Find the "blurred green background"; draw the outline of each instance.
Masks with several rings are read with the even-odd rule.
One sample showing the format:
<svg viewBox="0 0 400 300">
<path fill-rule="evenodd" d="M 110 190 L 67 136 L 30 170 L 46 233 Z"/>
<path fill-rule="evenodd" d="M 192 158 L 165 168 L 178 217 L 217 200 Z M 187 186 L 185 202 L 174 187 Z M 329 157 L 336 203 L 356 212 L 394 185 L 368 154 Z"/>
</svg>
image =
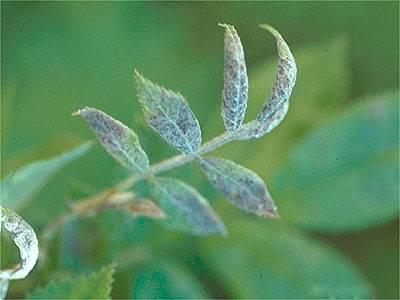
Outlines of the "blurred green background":
<svg viewBox="0 0 400 300">
<path fill-rule="evenodd" d="M 168 3 L 148 2 L 1 2 L 1 177 L 31 161 L 52 156 L 94 137 L 82 120 L 71 117 L 71 113 L 86 105 L 100 109 L 134 128 L 152 163 L 176 154 L 145 123 L 134 89 L 133 72 L 135 68 L 153 81 L 185 95 L 201 124 L 204 142 L 223 131 L 220 109 L 223 62 L 223 30 L 217 26 L 219 21 L 235 25 L 243 42 L 250 79 L 248 120 L 256 115 L 271 87 L 277 60 L 276 47 L 273 38 L 256 26 L 260 23 L 269 23 L 279 30 L 292 49 L 299 66 L 297 85 L 293 93 L 292 107 L 285 121 L 269 135 L 260 140 L 231 144 L 216 152 L 254 170 L 270 185 L 271 192 L 282 211 L 282 222 L 258 220 L 235 209 L 214 191 L 196 166 L 185 166 L 167 174 L 190 183 L 209 199 L 222 218 L 230 234 L 228 239 L 194 237 L 186 233 L 172 232 L 147 219 L 134 219 L 112 212 L 68 224 L 51 245 L 50 259 L 45 266 L 37 267 L 28 279 L 11 284 L 9 297 L 21 297 L 33 288 L 68 273 L 88 272 L 115 261 L 118 265 L 112 296 L 118 298 L 134 297 L 307 297 L 309 287 L 319 275 L 335 286 L 335 264 L 318 269 L 319 260 L 327 261 L 307 248 L 318 240 L 340 251 L 347 264 L 364 275 L 372 290 L 369 295 L 381 298 L 399 298 L 398 158 L 399 4 L 395 2 L 191 2 Z M 392 122 L 385 125 L 376 140 L 391 149 L 385 152 L 389 163 L 367 166 L 359 173 L 344 178 L 353 183 L 352 194 L 342 193 L 340 180 L 333 178 L 329 185 L 317 185 L 300 196 L 298 190 L 289 191 L 281 186 L 297 184 L 287 180 L 295 171 L 296 159 L 312 168 L 305 176 L 315 173 L 323 153 L 313 153 L 306 145 L 300 158 L 296 149 L 309 134 L 366 99 L 370 98 L 377 103 L 391 97 L 396 104 L 389 106 Z M 97 144 L 90 153 L 61 172 L 19 213 L 39 231 L 66 209 L 69 202 L 95 193 L 114 184 L 127 175 Z M 352 138 L 345 127 L 329 127 L 320 133 L 328 142 L 342 141 L 335 153 L 353 155 Z M 363 142 L 362 134 L 372 133 L 359 128 L 360 147 L 371 151 L 356 153 L 354 157 L 374 155 L 372 143 Z M 364 209 L 364 193 L 386 199 Z M 343 160 L 341 171 L 350 168 L 354 159 Z M 370 181 L 357 180 L 372 171 Z M 14 254 L 1 252 L 4 262 Z M 261 269 L 266 275 L 253 275 L 257 268 Z M 309 273 L 300 267 L 315 265 Z M 293 236 L 305 237 L 296 243 Z M 308 205 L 310 201 L 316 207 L 314 212 Z"/>
</svg>

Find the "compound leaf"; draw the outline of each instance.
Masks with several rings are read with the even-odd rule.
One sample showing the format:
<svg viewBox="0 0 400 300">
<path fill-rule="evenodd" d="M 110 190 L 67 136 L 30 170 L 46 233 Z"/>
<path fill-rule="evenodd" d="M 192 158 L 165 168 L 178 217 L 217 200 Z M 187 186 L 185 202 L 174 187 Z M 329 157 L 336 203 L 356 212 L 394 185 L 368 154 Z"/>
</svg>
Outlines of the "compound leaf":
<svg viewBox="0 0 400 300">
<path fill-rule="evenodd" d="M 36 161 L 21 168 L 19 168 L 12 174 L 10 174 L 3 179 L 0 184 L 1 190 L 1 199 L 2 205 L 15 210 L 18 209 L 33 197 L 51 178 L 56 172 L 70 162 L 85 154 L 91 146 L 90 141 L 75 148 L 55 157 L 45 160 Z"/>
<path fill-rule="evenodd" d="M 214 186 L 226 197 L 234 204 L 241 209 L 247 212 L 253 213 L 259 216 L 273 217 L 277 217 L 277 210 L 273 200 L 269 193 L 265 184 L 261 178 L 255 173 L 229 160 L 214 157 L 200 158 L 199 163 L 203 171 Z"/>
<path fill-rule="evenodd" d="M 72 115 L 78 115 L 84 118 L 95 133 L 103 147 L 105 148 L 108 153 L 124 166 L 135 172 L 142 172 L 149 167 L 148 157 L 141 147 L 137 136 L 134 131 L 105 113 L 97 109 L 85 107 Z"/>
<path fill-rule="evenodd" d="M 398 216 L 399 173 L 398 168 L 398 111 L 397 107 L 398 95 L 382 94 L 369 101 L 363 101 L 324 125 L 310 133 L 291 153 L 287 162 L 281 167 L 273 178 L 271 184 L 279 203 L 283 218 L 311 230 L 339 232 L 360 229 L 390 221 Z"/>
<path fill-rule="evenodd" d="M 235 132 L 242 124 L 247 106 L 248 94 L 248 79 L 246 71 L 246 66 L 243 48 L 241 41 L 235 29 L 232 25 L 224 24 L 219 24 L 220 26 L 225 28 L 224 47 L 224 86 L 222 98 L 222 115 L 226 129 L 230 132 Z"/>
<path fill-rule="evenodd" d="M 168 90 L 153 83 L 149 80 L 144 78 L 141 74 L 136 71 L 135 74 L 139 101 L 142 105 L 147 123 L 157 132 L 170 144 L 179 150 L 185 153 L 191 153 L 197 150 L 201 143 L 201 132 L 199 123 L 184 97 L 178 93 Z"/>
<path fill-rule="evenodd" d="M 110 299 L 111 287 L 112 289 L 113 276 L 115 269 L 115 265 L 109 265 L 111 266 L 104 267 L 97 272 L 94 272 L 87 276 L 81 276 L 58 281 L 51 282 L 47 286 L 38 288 L 28 295 L 27 299 Z"/>
<path fill-rule="evenodd" d="M 264 104 L 259 114 L 255 120 L 245 125 L 238 135 L 241 139 L 259 138 L 269 132 L 278 125 L 285 117 L 289 107 L 289 99 L 296 81 L 297 67 L 293 56 L 288 46 L 278 31 L 268 25 L 260 25 L 260 27 L 267 30 L 275 37 L 277 45 L 279 58 L 275 79 L 271 93 Z"/>
<path fill-rule="evenodd" d="M 175 229 L 187 230 L 194 233 L 194 234 L 203 235 L 219 233 L 219 234 L 226 235 L 226 231 L 225 227 L 220 219 L 210 206 L 206 199 L 193 188 L 178 180 L 167 178 L 155 178 L 152 182 L 152 191 L 154 194 L 154 198 L 157 199 L 160 205 L 167 216 L 165 220 L 166 226 Z"/>
</svg>

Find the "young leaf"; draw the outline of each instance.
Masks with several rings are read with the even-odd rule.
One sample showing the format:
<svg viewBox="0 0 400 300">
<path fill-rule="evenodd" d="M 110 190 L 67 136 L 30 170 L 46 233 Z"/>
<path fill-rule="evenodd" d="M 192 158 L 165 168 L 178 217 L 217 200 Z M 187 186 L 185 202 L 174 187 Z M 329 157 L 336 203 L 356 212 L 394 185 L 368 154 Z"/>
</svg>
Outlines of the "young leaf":
<svg viewBox="0 0 400 300">
<path fill-rule="evenodd" d="M 282 202 L 279 207 L 284 218 L 296 224 L 308 229 L 325 232 L 338 232 L 358 230 L 385 223 L 398 217 L 399 211 L 398 199 L 399 189 L 398 151 L 399 147 L 398 98 L 397 94 L 385 93 L 366 101 L 361 101 L 352 108 L 312 132 L 291 152 L 287 161 L 276 173 L 272 179 L 271 186 Z"/>
<path fill-rule="evenodd" d="M 295 85 L 297 70 L 296 64 L 293 56 L 288 46 L 278 31 L 268 25 L 260 25 L 260 27 L 267 30 L 275 37 L 278 50 L 279 60 L 275 79 L 271 93 L 264 104 L 259 114 L 255 120 L 245 125 L 239 134 L 239 138 L 242 139 L 259 138 L 269 132 L 278 125 L 283 119 L 285 117 L 289 107 L 289 98 Z"/>
<path fill-rule="evenodd" d="M 189 107 L 184 97 L 178 93 L 168 90 L 153 83 L 149 80 L 144 78 L 141 74 L 136 71 L 135 74 L 139 100 L 143 108 L 147 123 L 165 139 L 170 144 L 179 150 L 185 153 L 192 153 L 197 150 L 201 143 L 201 132 L 199 123 L 195 116 Z"/>
<path fill-rule="evenodd" d="M 248 92 L 248 80 L 246 70 L 246 66 L 243 49 L 240 39 L 234 27 L 227 24 L 220 24 L 218 25 L 225 28 L 224 49 L 224 86 L 222 98 L 222 115 L 226 129 L 230 132 L 235 132 L 242 124 L 247 106 Z"/>
<path fill-rule="evenodd" d="M 222 222 L 203 196 L 198 193 L 195 189 L 176 179 L 164 178 L 155 178 L 152 182 L 152 191 L 155 197 L 163 209 L 167 216 L 165 224 L 174 229 L 180 229 L 187 230 L 199 235 L 204 235 L 218 233 L 226 236 L 226 229 Z"/>
<path fill-rule="evenodd" d="M 279 125 L 279 129 L 265 139 L 260 139 L 255 143 L 258 151 L 254 151 L 249 156 L 247 147 L 238 147 L 229 150 L 232 158 L 239 158 L 249 168 L 255 171 L 263 178 L 270 178 L 286 158 L 290 148 L 301 140 L 308 131 L 319 126 L 328 119 L 336 115 L 344 109 L 348 104 L 350 80 L 348 63 L 349 59 L 348 42 L 342 35 L 336 38 L 297 48 L 293 52 L 297 67 L 300 71 L 297 77 L 295 91 L 290 98 L 290 117 Z M 257 108 L 262 106 L 264 101 L 265 87 L 265 82 L 273 82 L 275 76 L 276 62 L 271 58 L 254 65 L 249 74 L 249 82 L 253 83 L 249 87 L 249 92 L 255 105 L 248 106 L 246 113 L 254 115 L 259 113 Z M 211 131 L 218 125 L 218 119 L 209 117 L 204 123 L 204 132 Z M 265 153 L 274 158 L 265 160 Z M 212 109 L 217 109 L 213 105 Z"/>
<path fill-rule="evenodd" d="M 201 168 L 213 185 L 226 197 L 234 204 L 241 209 L 247 212 L 253 213 L 259 216 L 272 217 L 278 217 L 277 209 L 272 198 L 269 193 L 265 184 L 259 176 L 253 172 L 229 160 L 214 157 L 200 158 L 199 161 Z"/>
<path fill-rule="evenodd" d="M 124 166 L 135 172 L 142 172 L 149 167 L 149 161 L 146 154 L 141 147 L 137 136 L 134 131 L 123 124 L 119 121 L 114 119 L 110 116 L 99 110 L 92 108 L 84 108 L 74 113 L 73 115 L 78 115 L 83 117 L 88 123 L 97 136 L 100 142 L 107 152 Z"/>
<path fill-rule="evenodd" d="M 81 145 L 58 156 L 45 160 L 36 161 L 23 167 L 17 169 L 14 173 L 7 176 L 0 182 L 1 194 L 1 199 L 2 205 L 15 210 L 19 208 L 32 198 L 47 182 L 56 172 L 70 162 L 85 154 L 91 148 L 91 143 L 89 142 Z"/>
<path fill-rule="evenodd" d="M 110 295 L 113 281 L 113 275 L 115 271 L 115 265 L 109 265 L 111 266 L 104 267 L 97 272 L 94 272 L 88 276 L 82 276 L 66 279 L 56 282 L 50 282 L 47 286 L 38 288 L 27 296 L 28 299 L 110 299 Z"/>
<path fill-rule="evenodd" d="M 0 279 L 6 280 L 23 279 L 28 275 L 35 265 L 39 254 L 38 245 L 38 241 L 35 233 L 31 226 L 12 210 L 0 207 L 1 222 L 0 229 L 5 228 L 18 248 L 20 253 L 21 262 L 12 268 L 3 270 L 0 271 Z M 3 284 L 5 287 L 5 283 L 3 280 Z"/>
</svg>

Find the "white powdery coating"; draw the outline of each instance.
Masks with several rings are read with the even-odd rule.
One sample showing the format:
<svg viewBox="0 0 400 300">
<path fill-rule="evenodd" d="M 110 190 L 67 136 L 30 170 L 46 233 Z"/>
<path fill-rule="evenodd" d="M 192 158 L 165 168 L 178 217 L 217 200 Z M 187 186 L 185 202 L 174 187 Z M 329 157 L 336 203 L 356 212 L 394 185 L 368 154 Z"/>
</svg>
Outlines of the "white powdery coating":
<svg viewBox="0 0 400 300">
<path fill-rule="evenodd" d="M 8 279 L 0 278 L 0 300 L 5 299 L 7 292 L 9 284 L 9 280 Z"/>
<path fill-rule="evenodd" d="M 275 80 L 270 94 L 263 106 L 260 113 L 255 120 L 247 124 L 241 128 L 237 135 L 239 139 L 259 138 L 268 133 L 277 126 L 279 125 L 286 115 L 289 107 L 289 99 L 295 85 L 297 70 L 295 60 L 288 46 L 278 31 L 268 25 L 261 25 L 261 27 L 271 32 L 271 34 L 275 37 L 277 45 L 279 58 Z"/>
<path fill-rule="evenodd" d="M 204 197 L 192 187 L 178 180 L 169 178 L 155 178 L 153 190 L 160 204 L 168 214 L 168 208 L 178 210 L 184 217 L 192 232 L 199 235 L 203 235 L 213 233 L 219 233 L 226 236 L 226 229 L 223 223 Z"/>
<path fill-rule="evenodd" d="M 147 123 L 157 132 L 170 144 L 179 150 L 185 153 L 193 153 L 198 149 L 201 143 L 201 132 L 199 123 L 184 97 L 180 94 L 166 89 L 157 85 L 146 79 L 136 71 L 136 77 L 138 96 L 143 108 Z"/>
<path fill-rule="evenodd" d="M 222 98 L 222 115 L 226 129 L 230 132 L 234 132 L 242 125 L 247 106 L 248 94 L 248 79 L 246 71 L 246 66 L 243 48 L 241 41 L 234 27 L 226 24 L 220 24 L 218 25 L 225 28 L 224 47 L 224 86 Z"/>
<path fill-rule="evenodd" d="M 95 133 L 98 139 L 107 152 L 124 166 L 130 169 L 134 172 L 142 172 L 148 168 L 149 164 L 148 157 L 141 147 L 137 136 L 134 131 L 129 128 L 119 121 L 112 118 L 112 117 L 101 111 L 93 108 L 85 108 L 73 114 L 75 115 L 79 115 L 84 118 Z"/>
<path fill-rule="evenodd" d="M 4 280 L 22 279 L 26 277 L 35 265 L 39 254 L 38 241 L 35 233 L 31 226 L 27 223 L 17 214 L 11 210 L 3 208 L 1 208 L 1 227 L 7 231 L 18 248 L 20 252 L 21 261 L 18 265 L 11 269 L 1 270 L 0 273 L 0 278 Z"/>
<path fill-rule="evenodd" d="M 202 170 L 213 185 L 229 200 L 239 208 L 247 212 L 253 213 L 259 216 L 272 217 L 277 217 L 277 210 L 273 200 L 269 193 L 265 184 L 261 178 L 255 173 L 229 160 L 213 157 L 208 157 L 206 158 L 201 158 L 199 162 Z"/>
</svg>

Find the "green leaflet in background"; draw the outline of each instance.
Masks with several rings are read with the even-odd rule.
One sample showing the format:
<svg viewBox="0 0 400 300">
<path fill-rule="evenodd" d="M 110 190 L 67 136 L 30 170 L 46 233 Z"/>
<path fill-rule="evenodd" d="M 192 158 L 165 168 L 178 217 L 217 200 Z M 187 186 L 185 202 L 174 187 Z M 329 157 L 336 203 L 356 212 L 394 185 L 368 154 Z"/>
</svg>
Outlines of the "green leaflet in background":
<svg viewBox="0 0 400 300">
<path fill-rule="evenodd" d="M 203 261 L 207 262 L 209 267 L 214 273 L 213 277 L 222 284 L 229 297 L 240 298 L 287 298 L 360 298 L 371 297 L 372 293 L 368 284 L 361 273 L 354 267 L 352 263 L 332 248 L 307 236 L 296 230 L 276 221 L 266 221 L 261 226 L 260 222 L 246 221 L 239 221 L 230 225 L 230 237 L 225 240 L 212 239 L 202 244 Z"/>
<path fill-rule="evenodd" d="M 275 197 L 283 219 L 312 230 L 339 232 L 361 229 L 387 222 L 398 216 L 399 173 L 398 168 L 398 149 L 399 145 L 398 134 L 398 115 L 397 96 L 392 93 L 386 93 L 375 97 L 371 100 L 358 103 L 331 121 L 325 124 L 305 137 L 289 156 L 289 160 L 278 171 L 271 182 L 271 190 Z"/>
<path fill-rule="evenodd" d="M 16 171 L 3 178 L 1 182 L 1 202 L 3 206 L 14 210 L 18 210 L 22 206 L 28 202 L 51 178 L 55 173 L 67 164 L 85 154 L 91 148 L 91 142 L 87 142 L 58 156 L 45 160 L 36 161 L 23 167 L 16 169 Z"/>
<path fill-rule="evenodd" d="M 115 265 L 111 265 L 101 268 L 98 272 L 94 272 L 87 276 L 82 276 L 51 282 L 47 286 L 38 288 L 27 296 L 28 299 L 110 299 L 110 295 L 113 281 L 113 275 L 115 271 Z"/>
<path fill-rule="evenodd" d="M 209 298 L 209 296 L 190 270 L 176 261 L 172 260 L 161 260 L 159 259 L 143 267 L 138 271 L 134 281 L 131 297 L 135 299 L 171 299 L 194 298 Z"/>
</svg>

